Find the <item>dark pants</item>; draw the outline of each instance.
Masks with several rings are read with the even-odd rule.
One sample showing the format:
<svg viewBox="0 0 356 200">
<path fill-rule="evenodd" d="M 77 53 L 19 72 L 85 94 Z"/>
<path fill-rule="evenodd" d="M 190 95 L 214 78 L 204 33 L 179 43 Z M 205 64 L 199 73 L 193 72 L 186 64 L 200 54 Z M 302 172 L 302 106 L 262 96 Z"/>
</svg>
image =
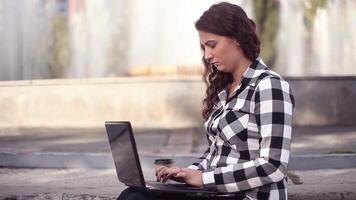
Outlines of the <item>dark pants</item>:
<svg viewBox="0 0 356 200">
<path fill-rule="evenodd" d="M 130 187 L 128 188 L 127 188 L 121 193 L 117 199 L 118 200 L 154 200 L 154 199 L 153 195 L 145 191 L 138 190 Z"/>
<path fill-rule="evenodd" d="M 180 196 L 162 195 L 162 194 L 158 196 L 151 193 L 147 191 L 144 191 L 132 188 L 128 187 L 130 188 L 127 188 L 121 193 L 117 199 L 118 200 L 205 200 L 209 199 L 209 200 L 213 199 L 218 200 L 233 200 L 231 199 L 237 200 L 241 199 L 242 200 L 246 198 L 232 197 L 214 197 L 216 198 L 209 197 L 211 198 L 205 197 L 207 198 L 201 197 L 190 197 L 184 196 L 178 197 Z"/>
</svg>

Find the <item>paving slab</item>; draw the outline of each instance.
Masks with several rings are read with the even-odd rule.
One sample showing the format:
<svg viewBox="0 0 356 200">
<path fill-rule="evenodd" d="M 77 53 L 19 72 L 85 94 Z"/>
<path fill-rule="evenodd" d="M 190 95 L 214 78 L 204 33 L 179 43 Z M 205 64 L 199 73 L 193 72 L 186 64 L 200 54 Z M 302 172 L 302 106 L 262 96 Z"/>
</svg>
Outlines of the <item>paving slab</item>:
<svg viewBox="0 0 356 200">
<path fill-rule="evenodd" d="M 64 168 L 77 167 L 112 168 L 112 159 L 104 128 L 72 129 L 26 128 L 28 129 L 0 129 L 0 166 L 7 167 L 49 167 L 53 168 L 60 167 Z M 350 126 L 346 127 L 297 127 L 294 129 L 292 145 L 292 153 L 290 161 L 290 169 L 350 168 L 356 167 L 356 126 Z M 183 162 L 187 163 L 200 156 L 207 146 L 207 143 L 202 129 L 198 127 L 190 127 L 192 128 L 172 129 L 134 129 L 138 151 L 142 157 L 153 156 L 158 158 L 165 157 L 169 157 L 179 159 Z"/>
<path fill-rule="evenodd" d="M 83 168 L 106 169 L 114 168 L 114 163 L 110 153 L 54 153 L 43 153 L 21 154 L 0 153 L 0 167 L 31 168 Z M 295 155 L 290 158 L 289 169 L 293 170 L 328 169 L 333 169 L 356 168 L 356 154 L 328 154 L 326 155 Z M 149 164 L 153 163 L 155 159 L 159 159 L 168 158 L 173 159 L 176 164 L 182 167 L 188 166 L 196 161 L 200 155 L 167 153 L 163 154 L 145 154 L 139 152 L 140 159 L 142 164 Z"/>
<path fill-rule="evenodd" d="M 292 154 L 297 155 L 325 154 L 346 153 L 356 153 L 356 126 L 323 126 L 319 127 L 293 127 L 292 141 L 291 146 Z"/>
<path fill-rule="evenodd" d="M 104 127 L 102 128 L 28 128 L 6 129 L 0 129 L 0 152 L 19 153 L 44 152 L 76 152 L 95 153 L 110 152 Z M 356 126 L 332 126 L 330 127 L 294 127 L 292 139 L 292 155 L 298 155 L 322 154 L 345 153 L 356 153 Z M 191 128 L 173 129 L 134 129 L 137 145 L 140 150 L 150 153 L 163 153 L 168 149 L 175 145 L 181 148 L 191 149 L 190 152 L 199 154 L 205 150 L 208 145 L 202 127 L 189 127 Z"/>
<path fill-rule="evenodd" d="M 114 199 L 126 186 L 118 182 L 115 171 L 112 169 L 101 170 L 87 169 L 16 169 L 0 168 L 0 199 L 85 199 Z M 290 181 L 288 185 L 289 199 L 294 200 L 317 199 L 356 199 L 356 168 L 352 169 L 345 169 L 313 170 L 293 171 L 293 173 L 299 176 L 302 184 L 296 185 Z"/>
<path fill-rule="evenodd" d="M 115 199 L 116 195 L 126 187 L 118 182 L 104 128 L 82 128 L 78 129 L 68 128 L 59 129 L 39 128 L 25 128 L 20 129 L 0 129 L 0 165 L 4 166 L 0 170 L 0 199 Z M 297 185 L 290 183 L 289 188 L 289 199 L 355 199 L 356 183 L 356 126 L 347 126 L 343 127 L 296 127 L 293 132 L 291 161 L 289 170 L 300 178 L 303 184 Z M 186 166 L 193 162 L 205 149 L 207 144 L 203 131 L 199 126 L 182 129 L 134 129 L 137 145 L 142 162 L 142 166 L 147 179 L 153 179 L 153 160 L 158 157 L 174 158 L 175 163 L 180 166 Z M 11 163 L 6 165 L 6 161 Z"/>
</svg>

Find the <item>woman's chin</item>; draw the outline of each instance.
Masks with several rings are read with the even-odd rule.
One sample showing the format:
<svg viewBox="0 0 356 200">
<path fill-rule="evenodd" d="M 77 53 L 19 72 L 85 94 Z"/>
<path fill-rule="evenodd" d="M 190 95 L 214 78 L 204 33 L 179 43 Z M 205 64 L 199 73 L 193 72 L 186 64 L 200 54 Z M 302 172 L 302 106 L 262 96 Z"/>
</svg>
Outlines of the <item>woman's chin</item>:
<svg viewBox="0 0 356 200">
<path fill-rule="evenodd" d="M 217 69 L 218 71 L 225 72 L 230 72 L 223 66 L 218 66 Z"/>
</svg>

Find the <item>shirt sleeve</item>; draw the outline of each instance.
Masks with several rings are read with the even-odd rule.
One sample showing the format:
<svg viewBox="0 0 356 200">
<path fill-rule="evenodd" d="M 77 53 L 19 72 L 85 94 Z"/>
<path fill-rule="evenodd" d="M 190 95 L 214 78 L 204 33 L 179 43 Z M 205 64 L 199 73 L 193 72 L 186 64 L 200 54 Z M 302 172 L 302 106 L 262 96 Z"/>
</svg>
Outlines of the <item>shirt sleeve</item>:
<svg viewBox="0 0 356 200">
<path fill-rule="evenodd" d="M 210 147 L 212 143 L 209 139 L 208 134 L 206 134 L 207 138 L 206 138 L 209 144 L 209 145 L 201 157 L 198 158 L 199 160 L 188 167 L 188 168 L 196 170 L 205 171 L 208 169 L 209 161 L 211 157 L 212 156 L 210 151 Z"/>
<path fill-rule="evenodd" d="M 192 164 L 193 165 L 188 166 L 188 168 L 196 170 L 205 171 L 208 169 L 208 158 L 212 157 L 211 156 L 210 152 L 210 148 L 209 146 L 200 158 L 199 156 L 199 161 Z"/>
<path fill-rule="evenodd" d="M 202 176 L 204 186 L 210 189 L 222 192 L 233 192 L 244 191 L 272 183 L 278 182 L 282 180 L 286 177 L 290 151 L 290 146 L 292 127 L 292 113 L 294 105 L 294 100 L 288 83 L 276 77 L 269 77 L 260 81 L 256 89 L 254 101 L 255 105 L 254 109 L 258 130 L 260 134 L 259 158 L 241 163 L 216 168 L 212 171 L 204 172 Z"/>
</svg>

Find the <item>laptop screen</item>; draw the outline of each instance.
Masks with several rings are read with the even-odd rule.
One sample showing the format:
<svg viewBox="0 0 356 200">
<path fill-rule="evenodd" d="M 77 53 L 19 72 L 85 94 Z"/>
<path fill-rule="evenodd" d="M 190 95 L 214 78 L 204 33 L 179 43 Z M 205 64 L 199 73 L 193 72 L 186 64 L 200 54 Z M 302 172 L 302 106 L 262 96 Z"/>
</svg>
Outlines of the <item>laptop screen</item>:
<svg viewBox="0 0 356 200">
<path fill-rule="evenodd" d="M 131 126 L 129 122 L 106 122 L 105 124 L 110 146 L 114 161 L 117 174 L 120 181 L 125 184 L 131 186 L 141 187 L 145 187 L 143 176 L 138 156 L 135 142 L 132 131 Z"/>
</svg>

